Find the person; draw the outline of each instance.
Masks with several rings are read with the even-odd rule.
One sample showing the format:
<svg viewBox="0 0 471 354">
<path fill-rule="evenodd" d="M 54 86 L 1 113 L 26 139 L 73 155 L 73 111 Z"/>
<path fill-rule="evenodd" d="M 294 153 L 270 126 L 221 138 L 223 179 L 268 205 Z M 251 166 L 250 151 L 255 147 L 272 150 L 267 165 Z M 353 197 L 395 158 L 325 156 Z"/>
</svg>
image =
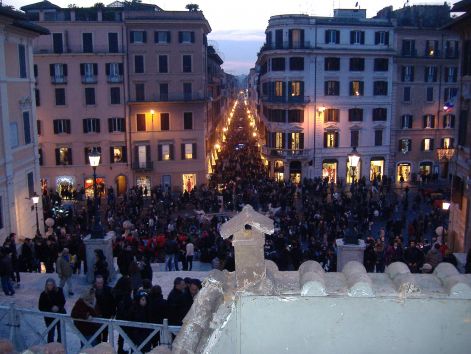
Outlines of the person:
<svg viewBox="0 0 471 354">
<path fill-rule="evenodd" d="M 16 234 L 14 233 L 10 233 L 10 234 L 5 241 L 3 246 L 7 249 L 8 249 L 11 259 L 12 267 L 11 278 L 15 283 L 16 281 L 16 287 L 19 288 L 20 284 L 20 276 L 19 269 L 18 254 L 16 244 Z"/>
<path fill-rule="evenodd" d="M 134 292 L 135 293 L 136 293 L 138 289 L 142 287 L 142 281 L 141 270 L 137 261 L 133 261 L 130 265 L 128 273 L 131 280 L 132 288 Z"/>
<path fill-rule="evenodd" d="M 194 299 L 201 289 L 201 281 L 197 279 L 192 279 L 188 288 L 189 293 L 191 296 L 193 300 L 195 300 Z"/>
<path fill-rule="evenodd" d="M 11 281 L 11 277 L 13 270 L 10 248 L 1 247 L 0 252 L 0 273 L 2 289 L 6 296 L 13 296 L 15 293 Z"/>
<path fill-rule="evenodd" d="M 376 253 L 374 247 L 374 240 L 369 240 L 371 241 L 367 242 L 367 246 L 364 252 L 364 264 L 365 268 L 368 273 L 372 273 L 375 271 L 375 267 L 377 259 Z"/>
<path fill-rule="evenodd" d="M 166 261 L 165 259 L 166 266 L 166 270 L 169 271 L 175 270 L 177 271 L 179 270 L 178 263 L 178 245 L 176 241 L 174 236 L 170 236 L 167 240 L 165 244 L 165 251 Z"/>
<path fill-rule="evenodd" d="M 94 317 L 98 317 L 98 314 L 96 310 L 96 305 L 95 288 L 89 288 L 84 292 L 76 302 L 73 307 L 71 313 L 71 317 L 75 319 L 88 320 L 92 319 Z M 95 323 L 80 321 L 74 321 L 74 325 L 87 340 L 91 338 L 100 327 L 100 325 Z M 98 337 L 90 344 L 93 346 L 98 345 Z M 81 348 L 86 344 L 81 341 Z"/>
<path fill-rule="evenodd" d="M 62 288 L 57 287 L 55 280 L 52 278 L 48 278 L 46 281 L 44 291 L 40 294 L 38 306 L 38 310 L 45 312 L 59 313 L 66 314 L 65 307 L 66 299 L 65 299 Z M 54 342 L 55 331 L 57 330 L 57 342 L 61 342 L 61 337 L 60 322 L 58 322 L 48 331 L 48 335 L 47 337 L 48 343 Z M 49 317 L 45 317 L 44 319 L 46 327 L 49 327 L 54 320 L 54 318 Z"/>
<path fill-rule="evenodd" d="M 74 294 L 72 290 L 72 280 L 73 268 L 70 262 L 70 257 L 68 248 L 63 248 L 61 255 L 57 258 L 56 265 L 56 271 L 58 275 L 60 280 L 59 287 L 64 288 L 66 283 L 68 287 L 68 292 L 69 296 L 73 296 Z"/>
<path fill-rule="evenodd" d="M 437 265 L 441 262 L 443 258 L 441 253 L 440 250 L 440 245 L 436 242 L 433 247 L 428 251 L 425 257 L 425 263 L 427 263 L 432 266 L 432 270 L 436 268 Z"/>
<path fill-rule="evenodd" d="M 167 301 L 163 298 L 161 286 L 156 285 L 151 288 L 149 295 L 149 321 L 152 323 L 163 324 L 163 320 L 168 317 Z M 153 347 L 156 347 L 160 342 L 160 332 L 155 335 L 151 342 L 152 342 Z"/>
<path fill-rule="evenodd" d="M 114 317 L 116 313 L 116 305 L 114 297 L 112 293 L 112 289 L 107 285 L 103 276 L 99 274 L 95 278 L 94 286 L 95 292 L 96 302 L 96 306 L 100 315 L 99 317 L 103 318 L 110 319 Z M 107 342 L 108 334 L 108 330 L 106 327 L 101 334 L 101 342 Z"/>
<path fill-rule="evenodd" d="M 131 278 L 127 275 L 120 278 L 117 282 L 113 290 L 113 294 L 115 301 L 117 305 L 116 318 L 118 320 L 129 320 L 129 311 L 132 306 L 133 302 L 132 295 L 132 285 Z M 118 347 L 117 354 L 128 354 L 124 350 L 124 338 L 119 334 L 118 341 Z M 125 333 L 129 336 L 131 334 L 132 328 L 123 326 L 122 328 Z"/>
<path fill-rule="evenodd" d="M 185 303 L 185 293 L 186 285 L 184 281 L 181 277 L 176 277 L 174 280 L 174 286 L 167 297 L 169 324 L 174 325 L 181 326 L 183 318 L 186 314 L 185 309 L 186 308 Z"/>
<path fill-rule="evenodd" d="M 418 273 L 423 263 L 423 254 L 416 246 L 416 242 L 411 240 L 408 248 L 405 250 L 404 255 L 404 259 L 405 263 L 409 266 L 411 273 Z"/>
<path fill-rule="evenodd" d="M 99 275 L 101 275 L 105 282 L 106 283 L 108 282 L 109 278 L 108 261 L 107 263 L 106 257 L 101 249 L 97 249 L 93 252 L 95 253 L 95 257 L 94 274 L 95 278 Z"/>
<path fill-rule="evenodd" d="M 141 290 L 136 293 L 133 304 L 130 310 L 129 315 L 129 321 L 142 322 L 144 323 L 149 322 L 150 314 L 149 308 L 148 293 Z M 131 333 L 131 339 L 135 345 L 139 346 L 149 335 L 152 331 L 150 329 L 146 329 L 135 327 L 133 327 Z M 141 352 L 146 352 L 150 351 L 151 341 L 148 341 L 141 350 Z"/>
<path fill-rule="evenodd" d="M 191 271 L 192 269 L 193 260 L 194 254 L 194 245 L 190 239 L 186 245 L 186 259 L 188 266 L 188 270 Z"/>
<path fill-rule="evenodd" d="M 25 238 L 23 245 L 21 247 L 21 254 L 19 258 L 21 259 L 20 263 L 22 268 L 22 271 L 27 272 L 33 272 L 34 268 L 34 260 L 32 243 L 30 238 Z"/>
</svg>

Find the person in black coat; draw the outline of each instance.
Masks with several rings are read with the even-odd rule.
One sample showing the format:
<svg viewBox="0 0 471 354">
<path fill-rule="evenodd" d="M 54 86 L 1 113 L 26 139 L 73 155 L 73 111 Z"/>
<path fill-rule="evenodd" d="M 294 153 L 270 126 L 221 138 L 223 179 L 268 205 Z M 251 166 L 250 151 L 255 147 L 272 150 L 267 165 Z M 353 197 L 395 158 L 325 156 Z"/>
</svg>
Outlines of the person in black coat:
<svg viewBox="0 0 471 354">
<path fill-rule="evenodd" d="M 185 315 L 185 311 L 187 307 L 187 299 L 185 293 L 186 285 L 184 281 L 181 277 L 177 277 L 174 281 L 174 287 L 169 294 L 167 298 L 169 324 L 172 325 L 182 326 L 182 321 Z"/>
<path fill-rule="evenodd" d="M 105 281 L 102 275 L 97 275 L 95 279 L 94 288 L 95 289 L 96 305 L 98 309 L 99 317 L 110 319 L 115 316 L 116 312 L 116 305 L 114 297 L 112 293 L 112 289 L 104 283 Z M 101 334 L 101 342 L 107 342 L 108 336 L 108 330 L 106 327 Z"/>
<path fill-rule="evenodd" d="M 10 233 L 10 234 L 5 241 L 3 247 L 9 250 L 9 252 L 11 255 L 12 270 L 11 277 L 14 282 L 16 282 L 17 287 L 19 287 L 20 283 L 20 276 L 19 269 L 18 254 L 16 246 L 16 240 L 15 242 L 16 234 L 14 233 Z"/>
<path fill-rule="evenodd" d="M 131 308 L 133 303 L 132 296 L 132 284 L 131 280 L 129 276 L 122 276 L 117 282 L 113 290 L 113 294 L 115 301 L 117 305 L 116 314 L 116 320 L 129 320 L 129 312 Z M 118 347 L 117 354 L 123 354 L 128 353 L 123 350 L 124 343 L 124 338 L 120 335 L 118 338 Z M 129 336 L 131 334 L 133 327 L 122 327 L 123 331 Z"/>
<path fill-rule="evenodd" d="M 367 246 L 364 252 L 364 264 L 365 268 L 368 273 L 372 273 L 374 272 L 377 258 L 376 253 L 374 247 L 374 241 L 369 241 L 368 243 L 367 241 Z"/>
<path fill-rule="evenodd" d="M 44 290 L 41 294 L 39 299 L 39 303 L 38 307 L 40 311 L 47 312 L 60 313 L 65 314 L 66 312 L 64 307 L 66 300 L 64 296 L 62 288 L 57 287 L 55 280 L 49 277 L 46 281 Z M 60 324 L 58 321 L 48 332 L 48 343 L 53 342 L 56 328 L 57 330 L 57 342 L 61 342 L 61 337 Z M 53 322 L 54 318 L 49 317 L 45 317 L 44 319 L 47 328 Z"/>
<path fill-rule="evenodd" d="M 11 276 L 13 269 L 10 249 L 2 247 L 0 250 L 0 275 L 2 288 L 6 296 L 13 296 L 15 293 L 11 281 Z"/>
<path fill-rule="evenodd" d="M 163 298 L 161 286 L 156 285 L 152 287 L 149 296 L 149 316 L 150 314 L 149 320 L 151 323 L 162 324 L 164 319 L 168 318 L 168 312 L 167 301 Z M 153 347 L 156 347 L 160 342 L 160 333 L 158 333 L 152 340 Z"/>
<path fill-rule="evenodd" d="M 129 321 L 141 322 L 145 323 L 150 321 L 150 316 L 148 294 L 141 290 L 136 293 L 133 304 L 130 310 L 129 315 Z M 133 327 L 131 333 L 131 339 L 136 346 L 138 346 L 148 337 L 152 330 L 135 327 Z M 140 351 L 144 353 L 150 351 L 151 347 L 151 341 L 148 341 Z"/>
<path fill-rule="evenodd" d="M 124 276 L 129 274 L 128 272 L 131 264 L 134 259 L 134 257 L 132 253 L 132 249 L 130 245 L 127 245 L 126 247 L 118 252 L 117 262 L 120 273 Z"/>
<path fill-rule="evenodd" d="M 95 255 L 95 259 L 96 259 L 94 267 L 94 274 L 95 278 L 99 275 L 101 275 L 105 281 L 105 285 L 108 281 L 109 276 L 108 263 L 106 257 L 101 249 L 97 249 L 94 251 Z"/>
<path fill-rule="evenodd" d="M 418 273 L 419 269 L 421 268 L 423 263 L 424 257 L 423 253 L 416 247 L 415 241 L 410 241 L 410 246 L 405 250 L 404 255 L 404 260 L 409 267 L 411 273 Z"/>
</svg>

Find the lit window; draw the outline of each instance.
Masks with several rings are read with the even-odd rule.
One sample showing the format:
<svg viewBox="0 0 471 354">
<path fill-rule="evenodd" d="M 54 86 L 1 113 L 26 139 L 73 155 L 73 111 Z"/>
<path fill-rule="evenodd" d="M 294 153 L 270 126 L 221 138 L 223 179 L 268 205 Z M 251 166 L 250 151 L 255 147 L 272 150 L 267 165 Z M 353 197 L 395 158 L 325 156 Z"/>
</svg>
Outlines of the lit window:
<svg viewBox="0 0 471 354">
<path fill-rule="evenodd" d="M 291 96 L 300 96 L 301 94 L 301 82 L 299 81 L 294 81 L 292 82 L 291 83 Z"/>
<path fill-rule="evenodd" d="M 452 139 L 448 137 L 447 138 L 443 138 L 443 148 L 445 149 L 452 148 Z"/>
<path fill-rule="evenodd" d="M 300 148 L 300 134 L 298 133 L 291 133 L 291 144 L 290 148 L 293 150 L 299 150 Z"/>
<path fill-rule="evenodd" d="M 423 150 L 426 151 L 431 151 L 432 149 L 432 139 L 428 138 L 425 138 L 423 141 Z"/>
<path fill-rule="evenodd" d="M 335 140 L 336 134 L 335 132 L 334 132 L 330 132 L 326 133 L 326 147 L 331 148 L 337 147 L 336 146 Z"/>
<path fill-rule="evenodd" d="M 279 97 L 283 96 L 283 82 L 281 81 L 276 81 L 275 84 L 275 96 Z"/>
<path fill-rule="evenodd" d="M 281 132 L 276 132 L 275 135 L 275 148 L 280 149 L 284 148 L 283 147 L 283 133 Z"/>
<path fill-rule="evenodd" d="M 163 144 L 162 147 L 162 160 L 170 160 L 171 158 L 170 149 L 170 145 L 168 144 Z M 185 152 L 186 154 L 186 151 Z"/>
<path fill-rule="evenodd" d="M 187 144 L 184 144 L 184 149 L 185 159 L 192 159 L 193 157 L 193 144 L 189 143 L 185 143 Z"/>
</svg>

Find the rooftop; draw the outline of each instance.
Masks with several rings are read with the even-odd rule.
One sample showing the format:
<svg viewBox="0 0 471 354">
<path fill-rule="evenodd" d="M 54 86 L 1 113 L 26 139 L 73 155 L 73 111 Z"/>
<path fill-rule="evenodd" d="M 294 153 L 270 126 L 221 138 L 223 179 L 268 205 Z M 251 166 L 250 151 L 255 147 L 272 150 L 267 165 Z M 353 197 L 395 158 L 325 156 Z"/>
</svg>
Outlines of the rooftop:
<svg viewBox="0 0 471 354">
<path fill-rule="evenodd" d="M 29 21 L 28 20 L 25 14 L 7 7 L 0 6 L 0 16 L 8 18 L 12 20 L 11 25 L 18 28 L 36 33 L 42 35 L 49 34 L 49 30 L 41 26 L 35 24 Z"/>
</svg>

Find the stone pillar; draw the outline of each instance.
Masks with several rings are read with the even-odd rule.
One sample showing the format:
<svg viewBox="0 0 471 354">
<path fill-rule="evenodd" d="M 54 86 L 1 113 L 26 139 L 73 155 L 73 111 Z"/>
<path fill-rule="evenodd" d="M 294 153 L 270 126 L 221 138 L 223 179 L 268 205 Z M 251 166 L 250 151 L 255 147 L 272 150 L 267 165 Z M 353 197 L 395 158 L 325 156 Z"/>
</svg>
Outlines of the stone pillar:
<svg viewBox="0 0 471 354">
<path fill-rule="evenodd" d="M 344 267 L 347 263 L 351 261 L 355 261 L 363 264 L 364 255 L 364 251 L 366 247 L 365 241 L 360 239 L 358 245 L 350 244 L 344 244 L 343 239 L 336 239 L 337 251 L 337 272 L 342 272 Z"/>
<path fill-rule="evenodd" d="M 114 266 L 113 252 L 112 245 L 113 238 L 111 234 L 107 234 L 101 239 L 92 239 L 91 235 L 87 235 L 84 240 L 86 251 L 87 271 L 87 281 L 91 283 L 94 281 L 94 273 L 95 255 L 94 251 L 97 249 L 101 249 L 105 256 L 108 264 L 109 276 L 108 283 L 114 278 L 116 272 Z"/>
<path fill-rule="evenodd" d="M 244 230 L 235 234 L 233 244 L 235 252 L 236 283 L 238 289 L 244 288 L 261 280 L 265 277 L 266 271 L 264 253 L 264 244 L 265 242 L 264 235 L 253 230 Z M 252 237 L 252 233 L 257 234 Z"/>
</svg>

